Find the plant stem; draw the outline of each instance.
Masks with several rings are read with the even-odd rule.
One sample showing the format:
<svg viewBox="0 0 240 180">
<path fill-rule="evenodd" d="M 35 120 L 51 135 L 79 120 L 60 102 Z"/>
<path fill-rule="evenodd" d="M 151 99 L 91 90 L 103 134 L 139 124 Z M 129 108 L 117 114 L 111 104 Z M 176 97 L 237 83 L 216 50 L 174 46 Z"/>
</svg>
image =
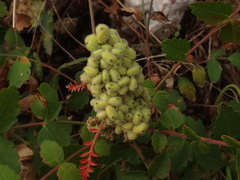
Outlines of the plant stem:
<svg viewBox="0 0 240 180">
<path fill-rule="evenodd" d="M 162 134 L 173 136 L 181 137 L 182 138 L 187 139 L 187 136 L 181 133 L 169 131 L 165 131 L 155 130 L 151 128 L 149 128 L 148 131 L 153 132 L 158 132 Z M 202 137 L 199 137 L 202 139 L 200 140 L 206 143 L 213 144 L 214 144 L 222 146 L 228 146 L 225 142 L 211 139 Z"/>
</svg>

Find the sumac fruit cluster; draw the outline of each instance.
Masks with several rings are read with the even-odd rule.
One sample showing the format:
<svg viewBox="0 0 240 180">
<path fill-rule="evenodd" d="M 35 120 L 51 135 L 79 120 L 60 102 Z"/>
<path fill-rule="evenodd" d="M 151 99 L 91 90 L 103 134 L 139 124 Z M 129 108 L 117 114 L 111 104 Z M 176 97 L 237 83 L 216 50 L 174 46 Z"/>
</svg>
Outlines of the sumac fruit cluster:
<svg viewBox="0 0 240 180">
<path fill-rule="evenodd" d="M 84 67 L 83 72 L 80 77 L 81 81 L 86 83 L 94 98 L 90 102 L 91 105 L 96 113 L 96 117 L 100 120 L 105 122 L 108 126 L 115 127 L 115 134 L 123 134 L 127 140 L 134 140 L 148 129 L 148 122 L 151 115 L 150 109 L 151 101 L 148 90 L 140 85 L 144 80 L 144 76 L 142 73 L 142 68 L 138 63 L 134 62 L 136 55 L 135 50 L 129 47 L 127 41 L 121 38 L 115 29 L 111 29 L 104 24 L 99 24 L 96 28 L 96 34 L 88 35 L 85 39 L 86 48 L 91 52 L 91 56 L 88 58 L 87 65 Z"/>
</svg>

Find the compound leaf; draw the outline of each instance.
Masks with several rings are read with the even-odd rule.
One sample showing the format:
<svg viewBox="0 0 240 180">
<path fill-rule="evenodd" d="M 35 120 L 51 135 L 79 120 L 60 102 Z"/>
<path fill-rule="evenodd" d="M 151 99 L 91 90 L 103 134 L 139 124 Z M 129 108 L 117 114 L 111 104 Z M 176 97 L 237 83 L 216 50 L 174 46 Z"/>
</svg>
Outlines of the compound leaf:
<svg viewBox="0 0 240 180">
<path fill-rule="evenodd" d="M 59 179 L 64 180 L 81 180 L 80 172 L 76 165 L 72 163 L 71 163 L 66 162 L 62 163 L 57 172 L 57 175 Z"/>
<path fill-rule="evenodd" d="M 54 141 L 46 140 L 44 140 L 42 144 L 41 142 L 40 148 L 41 146 L 41 152 L 40 150 L 41 158 L 42 156 L 44 162 L 50 166 L 55 166 L 61 164 L 64 160 L 64 152 L 61 146 L 59 146 L 59 144 Z"/>
<path fill-rule="evenodd" d="M 167 58 L 173 61 L 181 61 L 186 59 L 186 53 L 189 51 L 190 47 L 190 42 L 188 42 L 182 39 L 172 39 L 170 40 L 166 40 L 162 42 L 162 49 L 165 54 L 166 52 L 166 58 Z"/>
<path fill-rule="evenodd" d="M 221 24 L 225 21 L 224 20 L 228 19 L 233 10 L 233 8 L 230 3 L 218 2 L 201 2 L 197 3 L 193 3 L 188 6 L 192 9 L 192 13 L 197 16 L 198 20 L 200 20 L 204 22 L 206 24 L 220 25 Z"/>
</svg>

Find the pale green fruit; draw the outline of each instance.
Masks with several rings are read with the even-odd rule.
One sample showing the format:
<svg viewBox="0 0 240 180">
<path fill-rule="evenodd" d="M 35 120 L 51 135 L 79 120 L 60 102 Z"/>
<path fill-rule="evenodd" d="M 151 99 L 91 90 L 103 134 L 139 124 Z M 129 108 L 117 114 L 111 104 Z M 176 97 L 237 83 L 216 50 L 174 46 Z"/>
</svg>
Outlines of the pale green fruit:
<svg viewBox="0 0 240 180">
<path fill-rule="evenodd" d="M 90 57 L 96 60 L 100 60 L 102 56 L 102 53 L 105 51 L 103 49 L 100 49 L 96 50 L 92 52 L 91 51 L 91 56 Z"/>
<path fill-rule="evenodd" d="M 132 131 L 128 131 L 127 134 L 128 141 L 129 140 L 135 140 L 137 138 L 137 134 Z"/>
<path fill-rule="evenodd" d="M 90 76 L 96 76 L 99 72 L 97 68 L 94 68 L 90 66 L 86 66 L 83 70 L 84 72 Z"/>
<path fill-rule="evenodd" d="M 100 46 L 101 49 L 111 51 L 112 47 L 112 46 L 106 43 Z"/>
<path fill-rule="evenodd" d="M 110 105 L 109 105 L 105 108 L 108 118 L 113 121 L 116 120 L 117 120 L 118 116 L 118 113 L 114 107 Z"/>
<path fill-rule="evenodd" d="M 90 56 L 88 59 L 87 64 L 87 65 L 92 67 L 95 68 L 99 68 L 100 65 L 99 60 L 97 60 L 94 58 Z"/>
<path fill-rule="evenodd" d="M 102 74 L 102 80 L 105 84 L 106 83 L 110 81 L 110 77 L 109 72 L 107 69 L 103 69 Z"/>
<path fill-rule="evenodd" d="M 113 47 L 117 49 L 120 49 L 124 51 L 127 49 L 127 44 L 123 42 L 118 42 L 114 44 Z"/>
<path fill-rule="evenodd" d="M 93 51 L 97 50 L 99 46 L 96 35 L 94 34 L 90 34 L 92 35 L 88 35 L 85 39 L 86 48 L 90 51 L 92 52 Z"/>
<path fill-rule="evenodd" d="M 123 87 L 129 84 L 130 80 L 131 79 L 127 76 L 125 76 L 121 78 L 118 82 L 118 84 L 122 87 Z"/>
<path fill-rule="evenodd" d="M 107 62 L 110 64 L 112 64 L 116 62 L 117 61 L 117 57 L 115 55 L 108 51 L 104 51 L 102 54 L 102 58 Z"/>
<path fill-rule="evenodd" d="M 97 76 L 93 77 L 92 82 L 93 86 L 95 84 L 100 84 L 102 81 L 102 73 L 99 73 Z"/>
<path fill-rule="evenodd" d="M 123 123 L 122 128 L 123 132 L 127 132 L 131 130 L 132 130 L 133 126 L 133 123 L 129 122 L 124 124 Z"/>
<path fill-rule="evenodd" d="M 122 134 L 123 130 L 122 132 L 122 127 L 119 125 L 118 124 L 115 128 L 115 133 L 119 135 Z"/>
<path fill-rule="evenodd" d="M 109 104 L 116 107 L 121 105 L 122 103 L 122 98 L 118 96 L 116 97 L 112 97 L 108 100 L 108 104 Z"/>
<path fill-rule="evenodd" d="M 125 57 L 122 59 L 122 66 L 124 66 L 126 68 L 130 68 L 132 64 L 132 62 L 129 58 Z"/>
<path fill-rule="evenodd" d="M 106 61 L 104 60 L 106 59 L 101 59 L 100 62 L 100 67 L 103 69 L 110 69 L 112 67 L 111 64 L 110 64 Z"/>
<path fill-rule="evenodd" d="M 88 74 L 84 72 L 84 74 L 83 72 L 80 76 L 80 80 L 85 83 L 90 83 L 92 81 L 92 77 L 88 75 Z"/>
<path fill-rule="evenodd" d="M 119 74 L 123 76 L 125 76 L 127 72 L 127 70 L 124 66 L 120 66 L 118 69 Z"/>
<path fill-rule="evenodd" d="M 105 88 L 110 91 L 118 91 L 120 88 L 119 84 L 117 83 L 112 82 L 108 82 L 107 84 L 106 82 Z"/>
<path fill-rule="evenodd" d="M 122 95 L 126 95 L 127 91 L 128 93 L 129 87 L 127 86 L 123 86 L 125 87 L 121 87 L 118 91 L 119 94 Z"/>
<path fill-rule="evenodd" d="M 96 34 L 97 40 L 99 44 L 103 44 L 107 42 L 109 40 L 110 36 L 110 29 L 104 24 L 99 24 L 96 28 Z"/>
<path fill-rule="evenodd" d="M 140 111 L 136 111 L 133 116 L 132 122 L 134 123 L 132 124 L 136 124 L 135 125 L 140 123 L 142 118 L 142 113 Z"/>
<path fill-rule="evenodd" d="M 124 113 L 127 113 L 129 111 L 129 107 L 125 104 L 120 104 L 122 105 L 119 105 L 118 109 Z"/>
<path fill-rule="evenodd" d="M 142 74 L 142 68 L 138 65 L 139 66 L 134 66 L 128 69 L 127 74 L 129 76 L 138 76 L 141 72 Z"/>
<path fill-rule="evenodd" d="M 129 84 L 129 90 L 132 91 L 136 91 L 138 86 L 138 83 L 135 77 L 132 76 L 130 79 Z"/>
<path fill-rule="evenodd" d="M 117 70 L 112 68 L 112 69 L 109 70 L 109 73 L 112 81 L 114 82 L 118 82 L 119 81 L 121 77 Z"/>
<path fill-rule="evenodd" d="M 147 130 L 148 126 L 145 122 L 141 122 L 140 124 L 136 125 L 135 124 L 132 131 L 137 134 L 141 134 Z"/>
<path fill-rule="evenodd" d="M 134 49 L 132 48 L 127 48 L 125 52 L 125 54 L 127 57 L 128 58 L 131 60 L 137 59 L 136 58 L 136 53 Z"/>
<path fill-rule="evenodd" d="M 96 113 L 96 117 L 101 120 L 105 119 L 107 116 L 107 114 L 105 110 L 101 111 L 100 111 Z"/>
</svg>

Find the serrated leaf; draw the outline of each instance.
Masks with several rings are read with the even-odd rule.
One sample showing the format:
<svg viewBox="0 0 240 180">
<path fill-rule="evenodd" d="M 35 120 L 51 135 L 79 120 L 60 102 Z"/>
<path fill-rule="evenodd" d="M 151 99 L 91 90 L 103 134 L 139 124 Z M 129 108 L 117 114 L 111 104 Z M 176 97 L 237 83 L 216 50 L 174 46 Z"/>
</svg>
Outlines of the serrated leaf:
<svg viewBox="0 0 240 180">
<path fill-rule="evenodd" d="M 58 124 L 54 122 L 50 122 L 48 123 L 43 125 L 43 126 L 39 132 L 38 137 L 38 143 L 40 144 L 45 140 L 50 140 L 55 141 L 62 146 L 68 146 L 70 143 L 70 137 L 68 133 L 67 131 L 66 133 L 65 127 L 60 124 Z"/>
<path fill-rule="evenodd" d="M 179 77 L 178 84 L 179 90 L 182 95 L 189 100 L 193 102 L 196 100 L 196 90 L 194 86 L 191 81 L 184 77 Z"/>
<path fill-rule="evenodd" d="M 80 175 L 80 172 L 76 165 L 72 163 L 65 162 L 63 163 L 62 163 L 57 172 L 57 175 L 60 180 L 80 180 L 82 179 Z"/>
<path fill-rule="evenodd" d="M 62 64 L 58 69 L 59 70 L 69 67 L 73 65 L 76 65 L 82 62 L 83 62 L 87 61 L 87 57 L 82 57 L 84 58 L 80 58 L 74 61 L 70 61 L 72 62 Z"/>
<path fill-rule="evenodd" d="M 0 179 L 3 180 L 20 180 L 20 179 L 19 175 L 12 170 L 12 169 L 7 166 L 3 165 L 0 164 Z"/>
<path fill-rule="evenodd" d="M 219 116 L 216 118 L 214 127 L 213 128 L 214 139 L 221 140 L 221 136 L 223 135 L 227 135 L 237 139 L 238 138 L 240 138 L 240 130 L 239 132 L 240 126 L 239 120 L 240 118 L 240 112 L 238 112 L 234 111 L 231 107 L 229 107 L 225 109 L 221 109 L 220 112 Z"/>
<path fill-rule="evenodd" d="M 17 116 L 19 115 L 20 111 L 20 106 L 18 103 L 20 96 L 19 98 L 19 93 L 16 88 L 17 87 L 10 87 L 0 91 L 0 133 L 2 133 L 10 129 L 17 121 Z"/>
<path fill-rule="evenodd" d="M 19 57 L 13 64 L 10 68 L 9 72 L 8 73 L 7 79 L 9 82 L 10 86 L 17 86 L 15 87 L 20 88 L 26 80 L 28 80 L 31 73 L 30 66 L 31 68 L 31 63 L 29 61 L 27 57 Z"/>
<path fill-rule="evenodd" d="M 210 153 L 206 154 L 201 153 L 199 149 L 199 148 L 194 149 L 194 157 L 195 157 L 198 164 L 203 168 L 207 170 L 212 170 L 216 171 L 222 168 L 225 164 L 225 160 L 223 158 L 222 160 L 222 155 L 218 147 L 214 145 L 209 145 L 209 146 L 211 149 Z"/>
<path fill-rule="evenodd" d="M 5 165 L 12 169 L 15 173 L 19 173 L 21 169 L 21 167 L 19 161 L 19 156 L 16 149 L 13 148 L 13 146 L 14 146 L 12 142 L 8 141 L 1 136 L 0 137 L 0 163 L 1 165 Z M 3 171 L 0 171 L 0 175 L 1 173 Z"/>
<path fill-rule="evenodd" d="M 200 65 L 196 65 L 196 67 L 195 65 L 192 71 L 193 81 L 199 86 L 197 87 L 203 88 L 204 85 L 206 80 L 206 73 L 205 69 L 201 66 Z"/>
<path fill-rule="evenodd" d="M 52 37 L 53 39 L 53 14 L 51 10 L 44 10 L 44 13 L 41 13 L 41 23 L 43 30 L 42 28 L 43 36 L 43 45 L 47 54 L 50 55 L 52 54 L 53 42 Z"/>
<path fill-rule="evenodd" d="M 192 155 L 191 148 L 189 144 L 185 139 L 178 137 L 176 137 L 172 136 L 168 138 L 168 144 L 169 146 L 173 146 L 174 150 L 170 152 L 170 156 L 172 161 L 171 162 L 172 171 L 175 173 L 179 172 L 182 168 L 187 166 L 188 162 L 192 157 Z"/>
<path fill-rule="evenodd" d="M 232 54 L 228 57 L 228 59 L 231 63 L 233 65 L 239 69 L 240 69 L 240 52 L 236 52 Z"/>
<path fill-rule="evenodd" d="M 89 101 L 89 93 L 85 91 L 79 91 L 81 92 L 76 92 L 72 93 L 72 94 L 68 101 L 68 105 L 67 106 L 70 111 L 75 111 L 81 109 L 83 109 L 85 105 L 87 105 Z"/>
<path fill-rule="evenodd" d="M 64 152 L 61 146 L 59 146 L 59 144 L 54 141 L 46 140 L 45 140 L 40 144 L 41 149 L 40 153 L 42 158 L 43 158 L 43 161 L 50 166 L 55 166 L 61 164 L 64 160 Z"/>
<path fill-rule="evenodd" d="M 154 161 L 150 164 L 149 170 L 148 172 L 150 176 L 156 176 L 156 178 L 163 179 L 167 178 L 169 176 L 169 172 L 171 168 L 170 166 L 171 160 L 170 162 L 169 154 L 166 152 L 165 152 L 162 154 L 157 156 Z"/>
<path fill-rule="evenodd" d="M 167 108 L 168 103 L 169 99 L 169 94 L 167 92 L 160 90 L 156 92 L 153 97 L 152 100 L 155 106 L 162 112 L 164 112 Z"/>
<path fill-rule="evenodd" d="M 192 10 L 192 14 L 196 15 L 198 19 L 199 20 L 203 21 L 206 24 L 219 25 L 223 23 L 225 19 L 226 20 L 229 19 L 230 14 L 232 13 L 233 9 L 232 5 L 230 3 L 218 2 L 201 2 L 197 3 L 194 3 L 189 5 L 189 6 Z"/>
<path fill-rule="evenodd" d="M 164 125 L 170 128 L 174 129 L 178 128 L 183 124 L 185 120 L 185 116 L 180 113 L 180 112 L 175 109 L 168 109 L 163 113 L 161 114 L 161 118 Z"/>
<path fill-rule="evenodd" d="M 236 43 L 234 44 L 240 45 L 240 24 L 239 22 L 235 20 L 231 20 L 228 24 L 221 29 L 220 40 L 225 43 L 229 42 Z"/>
<path fill-rule="evenodd" d="M 152 143 L 151 143 L 155 152 L 157 153 L 161 153 L 166 146 L 167 144 L 167 137 L 163 134 L 158 133 L 160 132 L 154 132 L 151 139 L 152 141 Z"/>
<path fill-rule="evenodd" d="M 162 49 L 165 54 L 166 52 L 166 58 L 171 60 L 174 61 L 182 61 L 186 59 L 186 55 L 190 48 L 190 42 L 188 42 L 182 39 L 173 39 L 169 40 L 166 40 L 162 42 Z"/>
<path fill-rule="evenodd" d="M 98 139 L 94 147 L 94 150 L 96 153 L 97 154 L 100 156 L 109 156 L 111 153 L 111 146 L 107 141 L 106 139 Z"/>
<path fill-rule="evenodd" d="M 237 148 L 239 149 L 240 147 L 240 142 L 234 138 L 226 135 L 222 135 L 221 138 L 224 142 L 228 144 L 230 147 Z"/>
<path fill-rule="evenodd" d="M 122 155 L 121 157 L 129 163 L 133 165 L 137 165 L 141 164 L 141 161 L 138 154 L 137 153 L 135 149 L 131 148 L 127 148 L 123 153 L 122 151 Z"/>
<path fill-rule="evenodd" d="M 38 97 L 36 97 L 35 101 L 30 106 L 32 111 L 34 115 L 40 119 L 48 121 L 53 121 L 58 115 L 61 110 L 61 105 L 58 101 L 58 97 L 57 93 L 50 85 L 46 83 L 42 83 L 38 88 L 40 93 L 45 97 L 47 101 L 47 105 L 43 105 Z"/>
<path fill-rule="evenodd" d="M 211 59 L 216 59 L 221 56 L 223 56 L 226 52 L 226 50 L 222 48 L 223 49 L 218 49 L 211 51 L 210 58 Z"/>
<path fill-rule="evenodd" d="M 185 125 L 182 127 L 183 132 L 187 137 L 189 139 L 195 141 L 196 140 L 200 140 L 201 138 L 195 133 L 197 132 L 195 132 L 189 127 Z"/>
<path fill-rule="evenodd" d="M 12 49 L 16 49 L 24 47 L 26 47 L 25 43 L 21 36 L 13 29 L 9 29 L 6 33 L 4 38 L 11 50 Z"/>
<path fill-rule="evenodd" d="M 169 94 L 169 102 L 167 103 L 172 104 L 173 104 L 177 107 L 182 111 L 186 110 L 186 104 L 183 98 L 179 93 L 178 91 L 174 90 L 172 90 Z"/>
<path fill-rule="evenodd" d="M 4 2 L 1 0 L 0 3 L 0 18 L 6 16 L 8 12 L 7 10 L 7 6 L 6 6 L 5 2 Z"/>
<path fill-rule="evenodd" d="M 185 121 L 185 123 L 184 124 L 189 127 L 198 134 L 198 135 L 203 137 L 206 136 L 206 132 L 203 122 L 200 120 L 195 120 L 191 117 L 190 116 L 186 116 Z"/>
</svg>

